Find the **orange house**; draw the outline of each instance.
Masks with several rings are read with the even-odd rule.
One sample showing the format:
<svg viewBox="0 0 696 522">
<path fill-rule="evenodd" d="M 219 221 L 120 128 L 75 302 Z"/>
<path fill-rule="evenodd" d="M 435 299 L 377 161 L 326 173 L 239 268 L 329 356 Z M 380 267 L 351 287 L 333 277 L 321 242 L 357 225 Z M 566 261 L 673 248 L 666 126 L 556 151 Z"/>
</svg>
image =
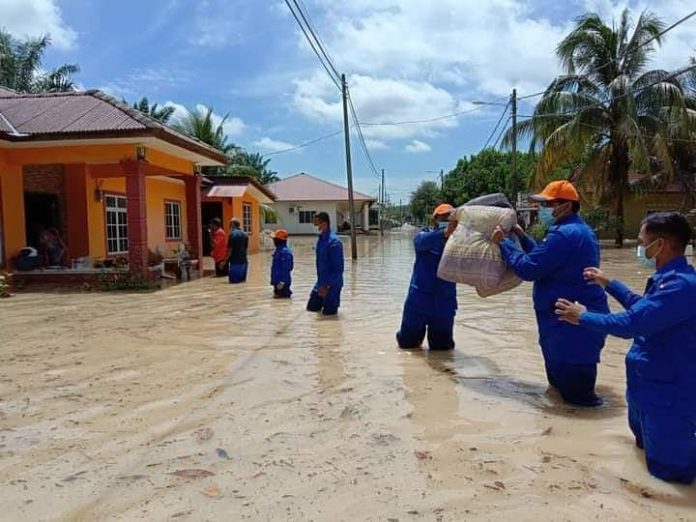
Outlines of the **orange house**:
<svg viewBox="0 0 696 522">
<path fill-rule="evenodd" d="M 166 257 L 172 256 L 182 243 L 188 244 L 191 255 L 201 265 L 203 229 L 201 217 L 201 166 L 222 166 L 227 158 L 216 149 L 189 137 L 97 91 L 53 94 L 27 95 L 0 89 L 0 268 L 9 269 L 13 257 L 25 246 L 41 247 L 41 234 L 50 227 L 58 230 L 67 247 L 67 269 L 76 259 L 109 260 L 125 257 L 131 270 L 147 271 L 149 251 L 158 251 Z"/>
<path fill-rule="evenodd" d="M 207 176 L 203 179 L 202 206 L 203 226 L 208 225 L 213 218 L 221 218 L 225 231 L 229 231 L 229 223 L 232 218 L 239 219 L 243 230 L 249 235 L 249 252 L 254 253 L 260 250 L 261 214 L 261 205 L 270 205 L 276 200 L 275 195 L 267 188 L 255 179 L 248 177 L 229 177 Z M 204 236 L 204 255 L 210 255 L 210 246 Z"/>
</svg>

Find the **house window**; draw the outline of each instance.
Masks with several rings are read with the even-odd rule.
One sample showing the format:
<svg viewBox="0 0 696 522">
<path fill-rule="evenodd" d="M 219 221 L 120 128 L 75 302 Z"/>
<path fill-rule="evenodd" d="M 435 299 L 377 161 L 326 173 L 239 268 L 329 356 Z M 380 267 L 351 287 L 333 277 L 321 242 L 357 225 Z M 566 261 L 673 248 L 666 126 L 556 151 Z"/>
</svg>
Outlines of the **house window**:
<svg viewBox="0 0 696 522">
<path fill-rule="evenodd" d="M 128 236 L 127 213 L 127 201 L 125 197 L 113 195 L 105 195 L 106 228 L 107 254 L 111 255 L 128 253 Z"/>
<path fill-rule="evenodd" d="M 243 230 L 248 234 L 252 234 L 252 205 L 248 203 L 243 203 Z"/>
<path fill-rule="evenodd" d="M 180 240 L 182 236 L 181 231 L 181 205 L 179 202 L 171 201 L 165 201 L 165 224 L 166 240 Z"/>
<path fill-rule="evenodd" d="M 308 211 L 303 210 L 299 211 L 299 223 L 302 224 L 313 224 L 316 213 L 316 211 Z"/>
</svg>

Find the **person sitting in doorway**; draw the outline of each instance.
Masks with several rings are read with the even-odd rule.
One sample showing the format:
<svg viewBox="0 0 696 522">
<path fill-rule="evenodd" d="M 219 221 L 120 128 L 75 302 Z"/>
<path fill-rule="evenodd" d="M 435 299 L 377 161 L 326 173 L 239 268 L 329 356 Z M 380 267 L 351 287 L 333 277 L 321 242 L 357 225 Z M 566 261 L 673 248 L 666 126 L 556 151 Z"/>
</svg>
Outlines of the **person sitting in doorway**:
<svg viewBox="0 0 696 522">
<path fill-rule="evenodd" d="M 67 248 L 60 235 L 57 229 L 53 227 L 50 227 L 43 231 L 40 237 L 40 242 L 43 259 L 43 266 L 56 266 L 60 267 L 67 266 Z"/>
</svg>

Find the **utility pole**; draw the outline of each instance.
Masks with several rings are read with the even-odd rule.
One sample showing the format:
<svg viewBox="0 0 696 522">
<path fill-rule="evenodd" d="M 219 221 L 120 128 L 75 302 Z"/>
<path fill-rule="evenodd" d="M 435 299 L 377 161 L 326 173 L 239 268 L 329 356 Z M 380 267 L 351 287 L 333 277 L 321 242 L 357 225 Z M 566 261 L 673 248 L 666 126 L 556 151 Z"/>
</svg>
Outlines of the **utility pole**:
<svg viewBox="0 0 696 522">
<path fill-rule="evenodd" d="M 399 205 L 400 221 L 400 225 L 403 225 L 403 211 L 402 200 L 400 197 L 399 201 Z"/>
<path fill-rule="evenodd" d="M 346 163 L 349 199 L 349 211 L 351 219 L 350 227 L 351 243 L 351 256 L 353 260 L 357 260 L 356 218 L 355 218 L 352 171 L 348 114 L 348 89 L 345 74 L 341 74 L 341 79 L 344 123 L 344 128 L 346 155 Z"/>
<path fill-rule="evenodd" d="M 513 88 L 511 98 L 512 135 L 512 152 L 511 183 L 513 202 L 513 207 L 517 208 L 518 191 L 517 182 L 516 162 L 517 144 L 517 94 L 516 89 Z"/>
<path fill-rule="evenodd" d="M 444 169 L 441 169 L 440 172 L 440 190 L 443 191 L 444 189 Z"/>
<path fill-rule="evenodd" d="M 384 210 L 386 201 L 385 194 L 386 194 L 385 189 L 385 173 L 384 169 L 381 169 L 381 195 L 380 216 L 380 233 L 382 237 L 384 234 L 384 224 L 383 222 L 384 218 L 381 212 Z"/>
</svg>

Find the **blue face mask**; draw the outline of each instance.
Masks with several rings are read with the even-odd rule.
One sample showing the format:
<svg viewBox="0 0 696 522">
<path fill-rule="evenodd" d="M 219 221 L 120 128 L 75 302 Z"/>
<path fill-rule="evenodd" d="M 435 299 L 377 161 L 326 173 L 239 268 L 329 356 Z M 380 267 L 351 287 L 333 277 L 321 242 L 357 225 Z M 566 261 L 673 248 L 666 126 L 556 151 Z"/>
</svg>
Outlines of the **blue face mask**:
<svg viewBox="0 0 696 522">
<path fill-rule="evenodd" d="M 647 250 L 658 241 L 656 240 L 646 246 L 640 245 L 637 248 L 636 253 L 639 264 L 647 268 L 654 270 L 656 269 L 656 255 L 650 258 L 647 257 Z"/>
<path fill-rule="evenodd" d="M 438 222 L 437 226 L 438 230 L 444 230 L 448 228 L 449 222 L 445 221 L 446 222 Z"/>
<path fill-rule="evenodd" d="M 540 207 L 538 212 L 539 218 L 540 223 L 548 228 L 548 227 L 552 226 L 555 222 L 555 218 L 553 214 L 553 209 L 549 207 Z"/>
</svg>

